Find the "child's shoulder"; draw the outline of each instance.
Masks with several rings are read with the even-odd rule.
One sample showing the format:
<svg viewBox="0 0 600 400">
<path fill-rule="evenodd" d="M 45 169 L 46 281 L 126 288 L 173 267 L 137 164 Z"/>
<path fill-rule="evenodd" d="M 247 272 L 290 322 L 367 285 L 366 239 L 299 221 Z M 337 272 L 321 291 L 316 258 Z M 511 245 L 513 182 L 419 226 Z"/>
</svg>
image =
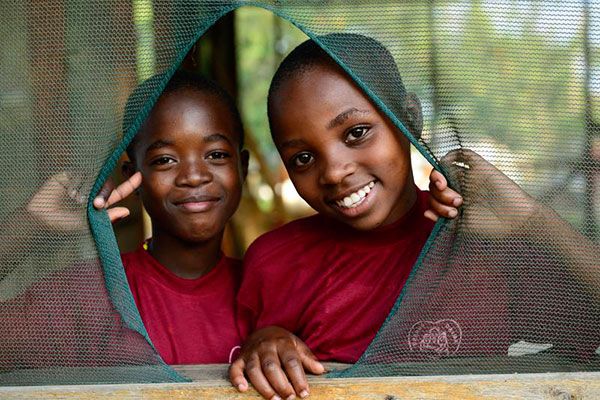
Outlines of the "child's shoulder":
<svg viewBox="0 0 600 400">
<path fill-rule="evenodd" d="M 135 268 L 141 264 L 143 264 L 147 256 L 146 251 L 143 247 L 143 244 L 140 244 L 135 250 L 123 253 L 121 253 L 121 260 L 125 269 L 127 270 L 133 268 Z"/>
<path fill-rule="evenodd" d="M 290 252 L 302 252 L 306 247 L 312 243 L 319 242 L 326 238 L 327 222 L 320 214 L 309 216 L 295 220 L 275 229 L 265 233 L 257 238 L 249 247 L 244 258 L 245 263 L 248 259 L 261 258 L 281 254 L 289 255 Z"/>
</svg>

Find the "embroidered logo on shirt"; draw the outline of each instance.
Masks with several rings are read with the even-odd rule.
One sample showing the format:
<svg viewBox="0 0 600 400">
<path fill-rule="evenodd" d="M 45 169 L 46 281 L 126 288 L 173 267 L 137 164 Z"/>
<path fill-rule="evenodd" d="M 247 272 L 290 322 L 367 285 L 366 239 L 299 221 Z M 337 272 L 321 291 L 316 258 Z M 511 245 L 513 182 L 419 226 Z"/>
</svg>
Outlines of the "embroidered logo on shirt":
<svg viewBox="0 0 600 400">
<path fill-rule="evenodd" d="M 433 358 L 438 358 L 451 355 L 456 353 L 460 345 L 462 337 L 462 333 L 459 325 L 456 321 L 448 319 L 434 321 L 419 321 L 412 326 L 409 332 L 408 342 L 410 350 L 423 353 Z"/>
</svg>

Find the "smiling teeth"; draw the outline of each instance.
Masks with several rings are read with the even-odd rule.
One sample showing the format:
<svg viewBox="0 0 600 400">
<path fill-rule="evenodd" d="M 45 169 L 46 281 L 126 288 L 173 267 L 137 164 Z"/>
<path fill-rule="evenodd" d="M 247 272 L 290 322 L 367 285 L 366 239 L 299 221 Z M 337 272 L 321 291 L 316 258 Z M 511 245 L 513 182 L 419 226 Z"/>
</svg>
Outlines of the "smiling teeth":
<svg viewBox="0 0 600 400">
<path fill-rule="evenodd" d="M 353 193 L 341 200 L 336 201 L 336 204 L 340 207 L 349 208 L 353 208 L 360 204 L 374 186 L 374 182 L 370 182 L 370 183 L 357 191 Z"/>
</svg>

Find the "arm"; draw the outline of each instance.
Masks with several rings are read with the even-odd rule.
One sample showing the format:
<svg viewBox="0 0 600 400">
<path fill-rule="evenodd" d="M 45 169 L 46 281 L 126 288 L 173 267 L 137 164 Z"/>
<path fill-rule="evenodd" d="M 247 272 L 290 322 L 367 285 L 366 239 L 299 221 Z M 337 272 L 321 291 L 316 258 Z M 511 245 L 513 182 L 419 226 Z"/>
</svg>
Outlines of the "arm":
<svg viewBox="0 0 600 400">
<path fill-rule="evenodd" d="M 302 398 L 309 396 L 309 389 L 304 370 L 314 374 L 322 374 L 325 370 L 322 364 L 318 362 L 310 350 L 299 338 L 282 328 L 271 326 L 259 330 L 253 333 L 244 344 L 240 357 L 230 365 L 229 375 L 231 384 L 243 392 L 248 389 L 248 383 L 244 376 L 244 370 L 257 391 L 266 399 L 292 398 L 296 395 Z"/>
<path fill-rule="evenodd" d="M 575 276 L 592 290 L 597 299 L 600 300 L 600 246 L 578 232 L 568 223 L 562 220 L 556 212 L 548 207 L 540 207 L 536 213 L 530 219 L 528 224 L 533 229 L 528 229 L 528 233 L 532 241 L 546 244 L 553 249 L 553 253 L 559 255 L 564 261 L 570 265 Z"/>
<path fill-rule="evenodd" d="M 83 230 L 87 227 L 84 209 L 86 196 L 77 189 L 77 182 L 65 172 L 61 172 L 50 177 L 31 198 L 27 205 L 17 210 L 7 218 L 0 228 L 0 235 L 3 239 L 0 244 L 0 280 L 14 268 L 15 260 L 20 259 L 22 254 L 28 251 L 35 242 L 37 237 L 45 237 L 50 234 L 74 235 Z M 137 173 L 116 188 L 110 179 L 105 183 L 94 202 L 96 208 L 107 208 L 131 194 L 141 183 L 141 174 Z M 109 219 L 114 222 L 128 215 L 129 211 L 123 207 L 108 208 Z"/>
<path fill-rule="evenodd" d="M 469 150 L 463 150 L 452 152 L 442 159 L 442 163 L 446 165 L 449 171 L 460 179 L 459 174 L 468 174 L 469 186 L 476 189 L 469 193 L 469 210 L 463 217 L 467 226 L 486 237 L 500 238 L 515 234 L 522 235 L 533 243 L 541 243 L 563 259 L 565 263 L 572 266 L 572 271 L 576 277 L 591 288 L 600 288 L 600 249 L 598 245 L 577 231 L 553 210 L 535 200 L 504 174 L 477 154 Z M 439 171 L 433 171 L 430 177 L 430 208 L 425 215 L 434 220 L 438 217 L 455 218 L 458 214 L 457 209 L 463 202 L 462 197 L 448 186 L 446 178 Z M 594 290 L 596 296 L 600 297 L 598 290 Z"/>
</svg>

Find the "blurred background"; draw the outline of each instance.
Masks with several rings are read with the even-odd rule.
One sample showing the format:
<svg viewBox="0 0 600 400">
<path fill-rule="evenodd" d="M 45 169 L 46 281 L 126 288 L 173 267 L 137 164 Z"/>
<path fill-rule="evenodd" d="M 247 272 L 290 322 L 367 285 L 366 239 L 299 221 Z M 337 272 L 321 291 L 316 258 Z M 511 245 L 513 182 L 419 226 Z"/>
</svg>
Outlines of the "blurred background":
<svg viewBox="0 0 600 400">
<path fill-rule="evenodd" d="M 477 138 L 461 144 L 482 154 L 534 196 L 555 208 L 560 215 L 593 240 L 599 240 L 600 200 L 598 193 L 600 162 L 600 125 L 597 118 L 600 101 L 600 20 L 597 0 L 568 0 L 556 2 L 497 0 L 441 1 L 405 1 L 400 8 L 396 1 L 381 1 L 377 6 L 389 10 L 385 23 L 369 20 L 369 14 L 352 13 L 335 19 L 307 6 L 307 19 L 326 30 L 371 32 L 398 54 L 408 54 L 411 58 L 398 60 L 407 90 L 416 92 L 423 103 L 425 121 L 424 136 L 432 148 L 444 150 L 443 144 L 436 144 L 436 132 L 447 115 L 461 115 L 453 129 L 463 130 L 463 138 Z M 245 6 L 223 17 L 204 35 L 183 60 L 181 68 L 200 72 L 219 81 L 237 100 L 244 121 L 251 162 L 244 197 L 239 210 L 226 233 L 225 252 L 240 256 L 251 241 L 263 232 L 312 212 L 295 193 L 271 141 L 266 115 L 266 95 L 271 77 L 282 58 L 307 37 L 297 28 L 266 10 Z M 73 103 L 69 116 L 73 124 L 101 113 L 93 108 L 95 98 L 70 99 L 66 81 L 48 82 L 46 73 L 67 77 L 71 73 L 87 74 L 86 63 L 95 59 L 83 50 L 70 51 L 70 41 L 90 27 L 84 20 L 71 20 L 63 7 L 22 7 L 9 10 L 9 4 L 0 3 L 14 27 L 23 25 L 22 35 L 0 42 L 0 76 L 11 78 L 1 80 L 0 107 L 6 117 L 0 119 L 0 129 L 6 134 L 3 163 L 11 165 L 16 154 L 28 155 L 30 146 L 42 150 L 66 139 L 45 135 L 23 137 L 23 126 L 33 125 L 37 132 L 64 131 L 67 120 L 24 112 L 28 110 L 55 110 L 56 105 Z M 159 10 L 152 0 L 133 0 L 115 3 L 114 18 L 130 17 L 134 24 L 129 39 L 106 44 L 107 53 L 97 53 L 116 65 L 115 58 L 123 58 L 123 65 L 137 64 L 136 77 L 126 69 L 109 80 L 101 62 L 94 62 L 95 75 L 88 78 L 97 86 L 118 84 L 119 92 L 102 115 L 119 114 L 135 85 L 163 68 L 159 60 L 171 60 L 159 44 L 172 34 L 163 19 L 153 17 Z M 133 250 L 150 232 L 150 225 L 134 195 L 125 202 L 133 215 L 114 226 L 121 251 Z M 29 193 L 9 182 L 36 179 L 35 170 L 25 168 L 0 188 L 2 198 L 24 203 Z M 416 184 L 425 189 L 431 166 L 414 150 L 414 171 Z M 50 163 L 58 171 L 66 168 L 69 152 L 37 161 L 42 170 Z M 54 47 L 36 45 L 45 31 L 53 31 Z M 37 82 L 30 95 L 40 104 L 30 104 L 25 90 L 29 78 Z M 21 65 L 26 65 L 28 56 L 37 60 L 31 78 Z M 82 161 L 88 148 L 83 143 L 72 149 Z M 160 12 L 168 14 L 179 2 L 161 6 Z M 12 31 L 10 25 L 0 26 L 0 38 Z M 100 125 L 103 130 L 120 131 L 116 120 L 113 126 Z M 329 7 L 345 7 L 344 2 L 331 0 Z M 77 86 L 79 81 L 71 84 L 73 93 L 86 93 Z M 549 160 L 547 154 L 566 154 Z M 113 174 L 116 181 L 121 179 L 118 169 Z M 120 137 L 102 138 L 117 143 Z M 69 19 L 70 24 L 52 23 Z M 29 40 L 34 45 L 24 51 Z M 27 23 L 37 29 L 26 30 Z"/>
<path fill-rule="evenodd" d="M 408 90 L 416 92 L 423 103 L 425 118 L 424 137 L 435 147 L 435 131 L 444 111 L 440 104 L 455 103 L 460 114 L 470 122 L 468 128 L 479 140 L 462 144 L 474 149 L 503 171 L 533 195 L 556 208 L 562 216 L 588 236 L 597 240 L 600 203 L 597 193 L 600 156 L 600 130 L 595 118 L 598 109 L 600 65 L 595 65 L 600 48 L 600 23 L 589 1 L 576 1 L 572 12 L 562 11 L 557 15 L 551 2 L 471 0 L 462 2 L 408 3 L 399 9 L 391 2 L 383 2 L 378 7 L 388 7 L 398 24 L 391 28 L 389 23 L 377 34 L 393 32 L 391 40 L 403 47 L 403 53 L 415 54 L 410 61 L 401 60 L 401 71 Z M 309 214 L 311 210 L 296 193 L 271 141 L 266 114 L 266 96 L 272 75 L 283 57 L 306 38 L 300 30 L 270 12 L 255 7 L 242 7 L 218 21 L 196 44 L 185 58 L 180 68 L 201 72 L 217 80 L 236 98 L 245 124 L 247 147 L 252 156 L 243 203 L 226 232 L 225 252 L 239 256 L 257 236 L 292 219 Z M 141 81 L 154 73 L 146 60 L 156 58 L 154 45 L 163 31 L 153 21 L 151 0 L 134 0 L 132 13 L 136 28 L 136 57 L 141 61 L 137 79 Z M 132 216 L 116 225 L 115 229 L 122 251 L 130 250 L 151 233 L 149 223 L 135 197 L 127 200 Z M 540 148 L 576 148 L 582 159 L 547 160 L 541 150 L 539 158 L 531 146 L 532 141 L 539 141 Z M 419 187 L 426 188 L 431 167 L 413 148 L 413 164 L 415 181 Z M 319 25 L 351 30 L 365 19 L 330 20 L 316 13 L 312 17 Z M 551 188 L 537 186 L 535 178 L 558 167 L 560 173 L 553 173 Z M 405 19 L 422 21 L 428 31 L 415 35 L 411 27 L 400 23 Z M 435 87 L 451 88 L 458 95 L 451 100 Z M 530 56 L 529 48 L 538 52 L 542 47 L 545 54 Z M 370 24 L 368 30 L 377 30 L 377 24 Z M 579 205 L 574 208 L 568 205 L 574 201 Z M 461 105 L 460 98 L 469 99 Z"/>
</svg>

